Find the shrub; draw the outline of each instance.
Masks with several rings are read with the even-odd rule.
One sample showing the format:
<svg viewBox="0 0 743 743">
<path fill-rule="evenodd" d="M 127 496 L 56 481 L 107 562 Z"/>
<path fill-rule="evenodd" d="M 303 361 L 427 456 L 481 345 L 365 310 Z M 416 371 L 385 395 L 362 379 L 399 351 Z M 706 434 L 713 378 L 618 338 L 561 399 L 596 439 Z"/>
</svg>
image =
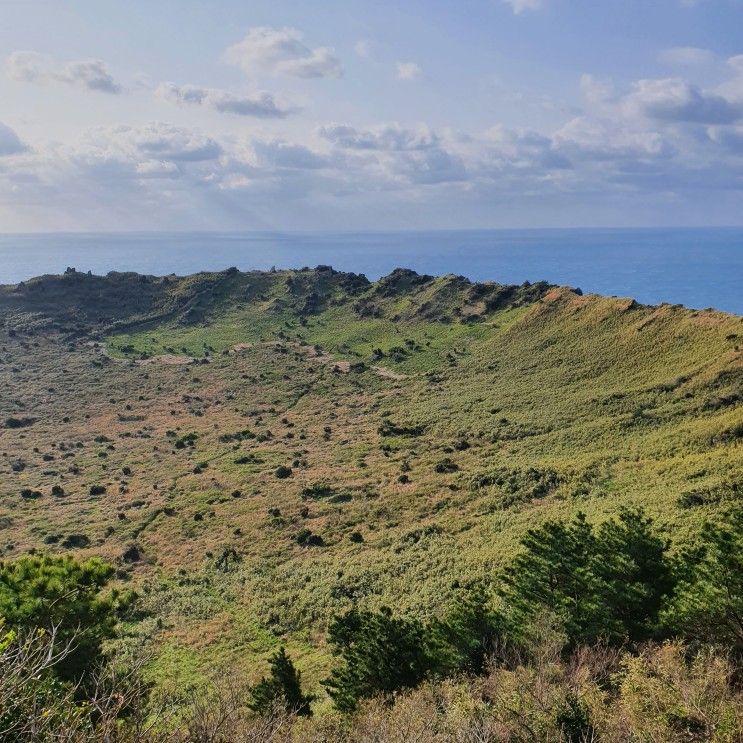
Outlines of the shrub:
<svg viewBox="0 0 743 743">
<path fill-rule="evenodd" d="M 638 656 L 624 655 L 619 688 L 615 701 L 608 734 L 615 733 L 619 741 L 622 729 L 630 728 L 633 740 L 660 741 L 670 743 L 677 741 L 713 741 L 721 743 L 733 743 L 740 740 L 741 730 L 739 689 L 736 699 L 734 681 L 734 666 L 724 655 L 716 654 L 707 649 L 692 655 L 688 648 L 678 642 L 645 648 Z"/>
<path fill-rule="evenodd" d="M 90 486 L 89 493 L 92 497 L 93 496 L 101 495 L 106 493 L 106 486 L 97 484 Z"/>
<path fill-rule="evenodd" d="M 131 544 L 124 551 L 121 556 L 122 561 L 126 563 L 132 563 L 140 561 L 142 557 L 142 552 L 140 546 L 135 544 Z"/>
<path fill-rule="evenodd" d="M 564 743 L 585 743 L 596 739 L 596 732 L 590 720 L 590 714 L 586 705 L 575 692 L 569 692 L 558 709 L 555 718 L 556 725 L 560 732 Z"/>
<path fill-rule="evenodd" d="M 296 534 L 295 541 L 302 546 L 324 546 L 324 541 L 320 535 L 314 534 L 309 528 L 303 528 Z"/>
<path fill-rule="evenodd" d="M 324 684 L 338 709 L 347 712 L 355 710 L 361 700 L 377 696 L 389 699 L 398 691 L 416 686 L 426 677 L 434 663 L 428 651 L 424 627 L 418 620 L 393 617 L 390 609 L 384 608 L 378 612 L 367 612 L 354 609 L 334 620 L 329 629 L 328 638 L 335 651 L 341 657 L 341 662 Z"/>
<path fill-rule="evenodd" d="M 277 704 L 284 708 L 287 712 L 307 717 L 312 715 L 311 706 L 314 696 L 302 694 L 300 673 L 296 669 L 283 647 L 269 659 L 270 669 L 270 675 L 261 679 L 255 686 L 250 689 L 248 705 L 251 710 L 263 716 L 275 715 Z"/>
<path fill-rule="evenodd" d="M 191 432 L 180 437 L 175 440 L 174 445 L 176 449 L 182 449 L 186 447 L 194 447 L 195 443 L 198 439 L 198 434 Z"/>
<path fill-rule="evenodd" d="M 84 548 L 90 545 L 90 540 L 85 534 L 70 534 L 62 541 L 62 547 L 69 549 Z"/>
<path fill-rule="evenodd" d="M 459 470 L 459 465 L 450 458 L 444 458 L 435 465 L 434 470 L 436 473 L 443 474 L 451 473 L 455 472 Z"/>
<path fill-rule="evenodd" d="M 289 477 L 293 474 L 292 468 L 284 465 L 279 465 L 276 469 L 274 473 L 276 478 L 281 479 L 285 479 Z"/>
<path fill-rule="evenodd" d="M 0 613 L 9 627 L 29 631 L 39 628 L 56 628 L 56 637 L 60 647 L 74 638 L 75 645 L 72 651 L 56 669 L 58 676 L 67 679 L 78 679 L 100 658 L 102 641 L 112 636 L 115 622 L 116 594 L 106 598 L 100 594 L 114 573 L 113 566 L 95 558 L 79 562 L 70 557 L 31 556 L 0 563 Z"/>
<path fill-rule="evenodd" d="M 561 484 L 562 478 L 557 471 L 547 468 L 512 468 L 502 467 L 476 477 L 472 480 L 471 486 L 473 490 L 494 486 L 500 491 L 499 507 L 504 508 L 547 496 Z"/>
<path fill-rule="evenodd" d="M 539 528 L 530 529 L 522 540 L 524 550 L 503 575 L 500 593 L 508 607 L 510 630 L 515 637 L 523 637 L 524 629 L 546 611 L 554 614 L 564 629 L 570 646 L 602 640 L 619 645 L 627 640 L 638 642 L 649 639 L 657 632 L 662 601 L 672 594 L 675 582 L 671 563 L 666 553 L 669 545 L 653 532 L 651 522 L 640 511 L 624 511 L 620 513 L 619 520 L 607 522 L 596 532 L 581 512 L 571 522 L 549 521 Z"/>
<path fill-rule="evenodd" d="M 224 434 L 219 437 L 219 442 L 226 443 L 237 442 L 256 438 L 256 435 L 248 429 L 242 429 L 244 430 L 229 434 Z"/>
<path fill-rule="evenodd" d="M 11 429 L 15 429 L 27 427 L 31 425 L 35 422 L 35 418 L 25 417 L 21 418 L 13 417 L 8 417 L 4 424 L 6 428 Z"/>
<path fill-rule="evenodd" d="M 333 487 L 326 483 L 319 482 L 303 488 L 300 494 L 303 499 L 318 499 L 327 498 L 333 496 L 336 492 Z"/>
<path fill-rule="evenodd" d="M 395 436 L 407 436 L 416 437 L 422 435 L 425 430 L 425 425 L 406 425 L 396 424 L 389 420 L 384 420 L 378 429 L 379 434 L 384 437 Z"/>
</svg>

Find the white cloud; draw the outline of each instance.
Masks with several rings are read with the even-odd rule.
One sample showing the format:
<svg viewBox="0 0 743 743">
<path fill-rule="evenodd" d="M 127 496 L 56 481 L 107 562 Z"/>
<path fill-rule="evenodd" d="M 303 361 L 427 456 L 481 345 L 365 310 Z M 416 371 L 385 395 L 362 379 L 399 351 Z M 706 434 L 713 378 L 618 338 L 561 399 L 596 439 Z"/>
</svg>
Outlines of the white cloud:
<svg viewBox="0 0 743 743">
<path fill-rule="evenodd" d="M 731 123 L 743 117 L 743 108 L 720 95 L 702 90 L 698 87 L 678 78 L 640 80 L 633 84 L 631 93 L 625 98 L 624 103 L 630 110 L 634 110 L 647 117 L 661 121 L 674 122 L 717 124 Z"/>
<path fill-rule="evenodd" d="M 730 57 L 727 61 L 727 63 L 732 70 L 738 74 L 743 75 L 743 54 Z"/>
<path fill-rule="evenodd" d="M 272 94 L 268 92 L 259 92 L 252 95 L 237 95 L 225 90 L 187 85 L 179 85 L 169 82 L 165 82 L 158 86 L 155 92 L 156 96 L 164 100 L 181 105 L 187 104 L 211 107 L 218 111 L 243 116 L 268 119 L 284 118 L 297 109 L 284 102 L 279 100 Z"/>
<path fill-rule="evenodd" d="M 290 28 L 255 27 L 248 30 L 243 40 L 228 48 L 224 55 L 225 60 L 240 67 L 249 75 L 262 71 L 275 75 L 286 75 L 301 78 L 340 78 L 343 73 L 342 65 L 332 48 L 326 47 L 311 48 L 304 44 L 302 33 L 296 29 Z"/>
<path fill-rule="evenodd" d="M 396 75 L 399 80 L 408 81 L 413 81 L 418 79 L 422 73 L 421 67 L 416 62 L 396 62 Z"/>
<path fill-rule="evenodd" d="M 299 170 L 314 170 L 332 167 L 334 160 L 303 145 L 279 140 L 272 141 L 257 141 L 252 144 L 256 159 L 256 164 L 263 167 Z"/>
<path fill-rule="evenodd" d="M 710 127 L 707 132 L 710 140 L 719 145 L 736 154 L 743 155 L 743 127 Z"/>
<path fill-rule="evenodd" d="M 79 151 L 95 159 L 107 159 L 138 162 L 153 160 L 176 163 L 189 163 L 211 161 L 219 158 L 223 151 L 221 145 L 207 135 L 184 128 L 160 122 L 154 122 L 143 126 L 135 127 L 125 125 L 114 127 L 100 127 L 89 131 Z"/>
<path fill-rule="evenodd" d="M 659 59 L 662 63 L 670 66 L 685 67 L 692 67 L 709 65 L 717 62 L 717 56 L 711 51 L 706 49 L 695 47 L 674 47 L 663 50 L 659 55 Z"/>
<path fill-rule="evenodd" d="M 597 119 L 581 116 L 570 120 L 553 134 L 552 139 L 553 146 L 564 155 L 573 159 L 604 161 L 670 157 L 676 152 L 666 137 L 654 130 L 627 128 L 616 122 L 606 119 Z"/>
<path fill-rule="evenodd" d="M 17 154 L 26 151 L 26 147 L 12 129 L 0 121 L 0 157 Z"/>
<path fill-rule="evenodd" d="M 355 43 L 354 50 L 358 57 L 363 59 L 368 58 L 371 54 L 371 42 L 365 39 L 361 39 Z"/>
<path fill-rule="evenodd" d="M 55 62 L 52 58 L 33 51 L 16 51 L 9 56 L 6 63 L 7 74 L 13 80 L 21 82 L 46 84 L 52 82 L 59 82 L 93 91 L 117 94 L 122 92 L 122 86 L 114 80 L 105 63 L 99 59 L 74 60 L 63 64 Z"/>
<path fill-rule="evenodd" d="M 730 124 L 743 118 L 743 102 L 734 95 L 737 88 L 735 82 L 720 86 L 714 90 L 706 90 L 679 77 L 659 79 L 644 79 L 636 81 L 623 91 L 619 91 L 611 81 L 602 81 L 584 74 L 581 79 L 581 88 L 588 103 L 607 115 L 621 116 L 629 121 L 640 119 L 648 119 L 671 124 Z M 743 94 L 743 85 L 739 90 Z"/>
<path fill-rule="evenodd" d="M 541 9 L 544 5 L 544 0 L 502 0 L 504 2 L 512 7 L 514 14 L 520 14 L 525 11 Z"/>
<path fill-rule="evenodd" d="M 149 160 L 138 163 L 135 167 L 138 176 L 154 178 L 171 177 L 178 173 L 178 166 L 173 161 L 155 160 Z"/>
<path fill-rule="evenodd" d="M 612 100 L 615 96 L 615 87 L 612 81 L 603 79 L 599 79 L 592 75 L 588 74 L 583 74 L 580 79 L 580 87 L 581 91 L 590 104 L 600 105 Z"/>
<path fill-rule="evenodd" d="M 499 125 L 485 132 L 482 142 L 478 143 L 474 154 L 477 168 L 482 174 L 502 174 L 507 173 L 512 176 L 517 173 L 523 178 L 546 175 L 550 171 L 562 171 L 571 167 L 570 161 L 557 150 L 551 137 L 538 132 L 527 130 L 513 130 Z"/>
<path fill-rule="evenodd" d="M 248 215 L 258 208 L 271 225 L 337 225 L 358 207 L 357 217 L 369 225 L 369 211 L 361 207 L 373 201 L 380 215 L 405 211 L 411 204 L 434 221 L 453 212 L 483 215 L 510 204 L 601 203 L 608 206 L 626 198 L 648 208 L 662 197 L 699 205 L 701 195 L 731 201 L 743 188 L 743 127 L 739 124 L 690 122 L 688 96 L 635 86 L 619 92 L 611 85 L 586 79 L 583 87 L 594 97 L 586 112 L 552 129 L 540 131 L 495 126 L 484 132 L 437 131 L 428 126 L 327 124 L 289 139 L 222 137 L 162 123 L 92 129 L 73 145 L 50 144 L 20 151 L 20 138 L 0 127 L 0 149 L 16 156 L 0 160 L 0 213 L 8 215 L 27 208 L 33 216 L 59 210 L 58 227 L 101 228 L 114 219 L 125 228 L 150 226 L 196 228 L 213 219 L 213 226 L 254 226 Z M 183 86 L 176 91 L 186 104 L 205 105 L 212 90 Z M 703 101 L 713 94 L 700 90 Z M 70 226 L 68 214 L 79 220 Z"/>
<path fill-rule="evenodd" d="M 415 129 L 405 128 L 395 125 L 385 125 L 364 129 L 359 129 L 347 124 L 330 124 L 319 127 L 318 132 L 320 137 L 339 147 L 347 149 L 362 150 L 408 151 L 429 149 L 436 146 L 440 140 L 427 126 L 421 126 Z"/>
</svg>

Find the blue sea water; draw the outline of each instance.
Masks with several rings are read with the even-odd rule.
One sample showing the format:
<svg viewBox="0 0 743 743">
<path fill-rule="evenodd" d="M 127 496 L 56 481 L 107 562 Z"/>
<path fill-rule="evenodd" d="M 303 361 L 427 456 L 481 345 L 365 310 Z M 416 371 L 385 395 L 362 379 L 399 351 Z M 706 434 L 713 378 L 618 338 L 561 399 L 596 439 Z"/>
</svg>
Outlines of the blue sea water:
<svg viewBox="0 0 743 743">
<path fill-rule="evenodd" d="M 475 280 L 492 280 L 504 283 L 545 280 L 603 294 L 632 297 L 644 303 L 677 303 L 696 308 L 713 307 L 743 315 L 743 228 L 690 229 L 562 229 L 331 233 L 96 233 L 0 234 L 0 283 L 15 283 L 41 274 L 62 272 L 68 266 L 100 273 L 116 270 L 159 274 L 184 274 L 236 266 L 242 270 L 311 266 L 328 263 L 337 269 L 364 273 L 372 280 L 400 266 L 431 274 L 458 273 Z"/>
</svg>

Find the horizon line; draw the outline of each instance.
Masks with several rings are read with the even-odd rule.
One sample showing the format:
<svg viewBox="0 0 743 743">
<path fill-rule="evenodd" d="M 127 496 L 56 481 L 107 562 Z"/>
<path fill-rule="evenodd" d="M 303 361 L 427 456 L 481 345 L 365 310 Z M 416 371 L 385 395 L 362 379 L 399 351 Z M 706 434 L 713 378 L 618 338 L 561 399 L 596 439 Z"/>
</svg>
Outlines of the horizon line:
<svg viewBox="0 0 743 743">
<path fill-rule="evenodd" d="M 371 228 L 355 229 L 284 229 L 280 228 L 270 229 L 253 228 L 220 230 L 198 229 L 189 230 L 145 229 L 119 230 L 52 230 L 30 231 L 0 231 L 0 237 L 29 236 L 76 235 L 227 235 L 254 234 L 277 234 L 296 235 L 319 234 L 389 234 L 489 232 L 592 231 L 658 231 L 743 230 L 743 224 L 738 225 L 666 225 L 644 226 L 640 225 L 622 226 L 585 226 L 485 227 L 422 228 L 376 229 Z"/>
</svg>

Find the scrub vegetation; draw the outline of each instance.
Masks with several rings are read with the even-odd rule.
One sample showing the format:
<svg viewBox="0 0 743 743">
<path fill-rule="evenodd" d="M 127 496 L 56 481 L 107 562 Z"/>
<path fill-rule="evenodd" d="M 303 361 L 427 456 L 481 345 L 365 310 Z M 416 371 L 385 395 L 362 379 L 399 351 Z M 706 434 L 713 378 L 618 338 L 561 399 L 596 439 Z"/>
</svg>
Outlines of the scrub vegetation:
<svg viewBox="0 0 743 743">
<path fill-rule="evenodd" d="M 110 716 L 121 731 L 152 724 L 147 734 L 181 740 L 682 740 L 734 741 L 739 733 L 740 589 L 740 498 L 743 487 L 743 317 L 667 305 L 653 307 L 541 283 L 507 286 L 397 270 L 376 282 L 321 266 L 304 270 L 152 277 L 129 274 L 47 276 L 0 289 L 0 612 L 4 619 L 3 664 L 44 657 L 44 643 L 59 648 L 59 660 L 35 675 L 55 710 L 47 720 L 96 726 Z M 127 677 L 128 710 L 99 702 L 99 718 L 88 716 L 76 695 L 120 689 Z M 58 591 L 58 622 L 43 627 L 47 585 Z M 210 738 L 192 732 L 208 718 L 226 726 Z M 64 644 L 80 631 L 77 655 Z"/>
</svg>

